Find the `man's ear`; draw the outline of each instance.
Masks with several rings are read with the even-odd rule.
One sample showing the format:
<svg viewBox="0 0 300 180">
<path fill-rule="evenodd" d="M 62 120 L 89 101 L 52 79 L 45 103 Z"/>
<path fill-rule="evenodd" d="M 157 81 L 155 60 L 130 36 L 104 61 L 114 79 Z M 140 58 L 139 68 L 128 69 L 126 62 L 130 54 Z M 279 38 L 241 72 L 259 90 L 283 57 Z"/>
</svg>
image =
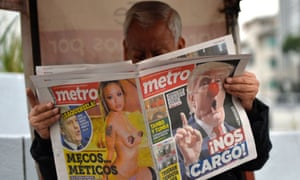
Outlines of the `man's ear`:
<svg viewBox="0 0 300 180">
<path fill-rule="evenodd" d="M 195 106 L 194 98 L 193 94 L 188 93 L 187 95 L 187 99 L 190 111 L 190 112 L 194 112 Z"/>
<path fill-rule="evenodd" d="M 177 44 L 177 48 L 180 49 L 185 48 L 185 39 L 184 38 L 180 36 L 180 37 Z"/>
<path fill-rule="evenodd" d="M 128 51 L 127 45 L 125 40 L 124 39 L 122 44 L 123 46 L 123 60 L 126 60 L 124 61 L 128 60 L 128 53 L 127 55 Z"/>
</svg>

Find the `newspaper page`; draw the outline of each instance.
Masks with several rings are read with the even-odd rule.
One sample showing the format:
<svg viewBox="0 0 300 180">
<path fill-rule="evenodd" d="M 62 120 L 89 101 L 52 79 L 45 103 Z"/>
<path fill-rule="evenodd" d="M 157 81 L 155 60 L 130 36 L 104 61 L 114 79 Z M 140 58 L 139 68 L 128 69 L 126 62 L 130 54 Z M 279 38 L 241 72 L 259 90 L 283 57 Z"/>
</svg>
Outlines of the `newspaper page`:
<svg viewBox="0 0 300 180">
<path fill-rule="evenodd" d="M 157 177 L 159 179 L 206 179 L 229 169 L 237 166 L 256 157 L 255 146 L 247 116 L 237 100 L 225 93 L 222 84 L 226 76 L 233 76 L 242 72 L 249 59 L 249 55 L 227 55 L 214 57 L 185 59 L 176 63 L 151 68 L 142 71 L 104 73 L 85 70 L 60 74 L 41 75 L 32 77 L 33 82 L 38 91 L 38 96 L 41 102 L 53 101 L 56 107 L 60 108 L 61 118 L 58 123 L 51 127 L 51 137 L 58 178 L 62 180 L 93 179 L 126 179 L 135 178 L 140 179 Z M 222 122 L 223 133 L 211 132 L 210 134 L 206 132 L 210 125 L 218 124 L 218 122 Z M 189 83 L 189 79 L 193 72 L 200 69 L 195 79 Z M 202 120 L 207 122 L 206 127 L 201 127 L 197 122 Z M 203 111 L 201 116 L 194 118 L 198 110 Z M 202 68 L 211 70 L 206 73 Z M 191 89 L 190 84 L 196 84 Z M 193 158 L 186 155 L 193 155 Z M 215 123 L 214 119 L 219 119 Z"/>
<path fill-rule="evenodd" d="M 253 159 L 256 157 L 256 152 L 254 140 L 247 115 L 237 99 L 226 93 L 223 87 L 223 82 L 226 77 L 237 75 L 244 71 L 244 69 L 249 59 L 248 55 L 219 56 L 207 58 L 183 59 L 179 62 L 172 64 L 148 69 L 140 72 L 140 90 L 142 94 L 148 127 L 151 134 L 151 139 L 153 154 L 160 179 L 206 179 Z"/>
<path fill-rule="evenodd" d="M 152 156 L 151 147 L 140 103 L 136 82 L 136 72 L 111 74 L 107 73 L 91 74 L 94 76 L 89 76 L 90 71 L 82 71 L 79 75 L 78 70 L 75 74 L 70 73 L 59 76 L 57 74 L 43 75 L 31 77 L 35 86 L 38 90 L 38 97 L 43 102 L 51 101 L 55 103 L 55 106 L 60 108 L 61 117 L 58 123 L 51 127 L 51 138 L 57 173 L 59 180 L 86 180 L 117 179 L 128 179 L 132 178 L 141 179 L 156 179 L 156 170 Z"/>
<path fill-rule="evenodd" d="M 195 131 L 202 143 L 197 142 L 201 150 L 199 158 L 191 163 L 186 164 L 184 158 L 186 154 L 182 152 L 178 145 L 180 134 L 184 134 L 184 129 L 189 129 L 190 115 L 190 106 L 187 102 L 187 75 L 201 63 L 212 61 L 222 61 L 232 66 L 231 76 L 242 72 L 247 62 L 248 56 L 223 55 L 235 53 L 231 35 L 220 38 L 149 59 L 135 65 L 130 62 L 102 66 L 90 64 L 85 65 L 41 66 L 38 71 L 39 75 L 31 77 L 41 103 L 51 101 L 62 110 L 60 122 L 51 127 L 51 137 L 57 173 L 60 180 L 73 179 L 113 179 L 128 178 L 144 179 L 148 177 L 156 177 L 160 179 L 206 179 L 254 158 L 256 154 L 255 147 L 247 118 L 243 109 L 236 100 L 226 94 L 224 102 L 224 113 L 230 127 L 228 131 L 226 126 L 222 127 L 228 132 L 210 141 L 201 130 Z M 125 102 L 123 113 L 114 113 L 112 117 L 116 116 L 120 119 L 127 119 L 128 126 L 116 123 L 136 135 L 118 130 L 113 132 L 107 113 L 108 108 L 105 104 L 102 95 L 101 87 L 112 81 L 118 81 L 121 85 Z M 81 145 L 78 150 L 68 149 L 67 144 L 75 145 L 71 143 L 64 143 L 66 138 L 62 122 L 71 119 L 77 119 L 80 129 L 76 133 L 81 135 Z M 143 82 L 150 82 L 151 77 L 154 80 L 159 77 L 159 91 L 154 87 L 155 91 L 145 94 L 143 87 Z M 220 74 L 211 79 L 217 81 L 211 88 L 211 98 L 221 92 L 222 88 L 218 86 L 224 76 Z M 176 80 L 184 78 L 171 86 L 164 84 L 165 78 L 169 81 Z M 115 140 L 111 141 L 107 135 L 113 136 L 114 132 L 123 133 Z M 216 100 L 211 102 L 210 108 L 216 110 L 219 105 Z M 127 144 L 126 148 L 121 148 L 123 143 Z M 220 56 L 212 56 L 215 51 Z M 117 114 L 126 114 L 127 118 Z M 193 137 L 189 142 L 194 142 Z M 116 147 L 112 148 L 114 143 Z"/>
</svg>

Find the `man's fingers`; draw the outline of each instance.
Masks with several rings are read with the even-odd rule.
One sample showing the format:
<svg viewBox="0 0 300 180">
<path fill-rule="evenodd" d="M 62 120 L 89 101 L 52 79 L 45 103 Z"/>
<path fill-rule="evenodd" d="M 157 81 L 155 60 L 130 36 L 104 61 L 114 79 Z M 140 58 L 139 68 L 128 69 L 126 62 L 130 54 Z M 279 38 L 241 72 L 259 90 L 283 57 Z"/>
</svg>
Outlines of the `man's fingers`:
<svg viewBox="0 0 300 180">
<path fill-rule="evenodd" d="M 48 127 L 50 125 L 51 125 L 59 119 L 60 115 L 58 112 L 58 111 L 55 110 L 51 111 L 53 110 L 49 111 L 39 114 L 39 116 L 31 116 L 30 121 L 31 119 L 31 123 L 32 125 L 39 124 L 44 124 Z"/>
<path fill-rule="evenodd" d="M 180 116 L 182 123 L 183 127 L 189 126 L 188 125 L 187 119 L 184 113 L 182 112 L 181 111 Z"/>
<path fill-rule="evenodd" d="M 26 91 L 27 97 L 32 108 L 37 105 L 39 104 L 39 103 L 36 97 L 33 92 L 30 88 L 26 88 Z"/>
<path fill-rule="evenodd" d="M 42 129 L 50 126 L 58 120 L 60 116 L 59 112 L 59 108 L 53 108 L 53 104 L 49 103 L 47 104 L 41 104 L 36 106 L 30 111 L 29 116 L 30 124 L 36 129 Z"/>
<path fill-rule="evenodd" d="M 30 113 L 30 116 L 35 116 L 39 115 L 40 117 L 40 118 L 44 119 L 48 117 L 50 117 L 59 113 L 59 108 L 54 108 L 54 104 L 51 102 L 50 102 L 46 104 L 40 104 L 33 107 Z M 41 115 L 43 116 L 40 116 Z"/>
<path fill-rule="evenodd" d="M 194 128 L 193 135 L 195 136 L 193 136 L 198 143 L 198 141 L 201 142 L 202 145 L 203 138 L 200 132 L 201 131 L 199 131 L 195 129 Z"/>
<path fill-rule="evenodd" d="M 259 82 L 254 74 L 250 72 L 245 72 L 241 75 L 240 75 L 232 77 L 227 77 L 226 79 L 226 83 L 224 84 L 238 84 L 245 85 L 249 84 L 250 85 L 259 86 Z"/>
</svg>

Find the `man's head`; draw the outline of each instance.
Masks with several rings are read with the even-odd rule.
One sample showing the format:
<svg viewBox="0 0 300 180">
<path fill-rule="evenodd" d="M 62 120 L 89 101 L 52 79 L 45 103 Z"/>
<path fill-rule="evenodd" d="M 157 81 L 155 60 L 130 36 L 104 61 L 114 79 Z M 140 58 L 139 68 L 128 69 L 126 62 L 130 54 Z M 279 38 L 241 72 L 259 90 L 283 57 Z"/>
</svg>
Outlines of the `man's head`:
<svg viewBox="0 0 300 180">
<path fill-rule="evenodd" d="M 187 91 L 188 92 L 187 99 L 191 112 L 194 113 L 197 118 L 214 127 L 220 124 L 224 121 L 225 117 L 224 109 L 225 91 L 223 85 L 225 78 L 231 74 L 233 70 L 233 66 L 227 63 L 219 62 L 209 62 L 202 64 L 198 65 L 192 72 L 188 80 Z"/>
<path fill-rule="evenodd" d="M 65 119 L 61 118 L 59 122 L 60 124 L 61 133 L 64 139 L 67 141 L 77 145 L 80 145 L 82 140 L 82 136 L 80 126 L 77 117 L 74 115 Z"/>
<path fill-rule="evenodd" d="M 185 42 L 181 35 L 182 26 L 180 17 L 177 11 L 172 8 L 168 5 L 162 2 L 156 1 L 143 1 L 135 4 L 127 11 L 126 17 L 123 28 L 124 34 L 124 39 L 123 43 L 124 51 L 124 59 L 127 60 L 131 59 L 135 63 L 148 58 L 159 55 L 185 47 Z"/>
</svg>

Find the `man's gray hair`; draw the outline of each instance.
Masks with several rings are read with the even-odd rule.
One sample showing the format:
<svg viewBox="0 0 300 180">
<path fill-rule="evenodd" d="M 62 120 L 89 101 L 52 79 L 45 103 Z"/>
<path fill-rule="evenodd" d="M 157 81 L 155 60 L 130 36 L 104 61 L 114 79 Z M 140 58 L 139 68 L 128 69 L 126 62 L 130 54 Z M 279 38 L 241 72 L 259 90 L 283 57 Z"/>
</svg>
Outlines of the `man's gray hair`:
<svg viewBox="0 0 300 180">
<path fill-rule="evenodd" d="M 167 23 L 169 29 L 174 37 L 176 43 L 177 43 L 181 35 L 182 27 L 181 19 L 177 11 L 165 3 L 157 1 L 142 1 L 136 3 L 127 11 L 123 27 L 124 38 L 126 39 L 128 32 L 128 30 L 130 26 L 133 21 L 137 21 L 140 25 L 144 27 L 148 27 L 154 24 L 159 21 L 163 21 Z"/>
</svg>

